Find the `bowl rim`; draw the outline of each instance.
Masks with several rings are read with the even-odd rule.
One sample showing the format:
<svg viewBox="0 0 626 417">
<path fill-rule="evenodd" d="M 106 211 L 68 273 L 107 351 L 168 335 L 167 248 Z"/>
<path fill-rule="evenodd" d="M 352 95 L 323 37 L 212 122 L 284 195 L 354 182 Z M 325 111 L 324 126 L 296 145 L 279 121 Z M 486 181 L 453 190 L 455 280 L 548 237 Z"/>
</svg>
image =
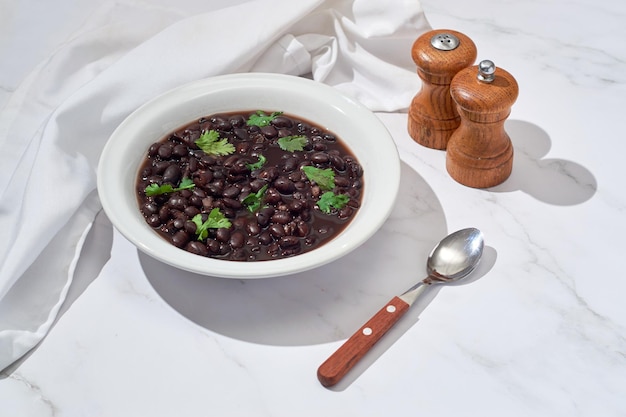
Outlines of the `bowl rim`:
<svg viewBox="0 0 626 417">
<path fill-rule="evenodd" d="M 142 252 L 160 261 L 180 269 L 204 275 L 238 279 L 266 278 L 294 274 L 322 266 L 344 256 L 368 240 L 386 221 L 394 206 L 400 183 L 400 160 L 397 148 L 390 133 L 384 125 L 368 108 L 329 85 L 305 78 L 290 75 L 267 73 L 239 73 L 211 77 L 191 82 L 162 93 L 133 111 L 111 134 L 102 151 L 97 170 L 97 188 L 103 209 L 116 229 Z M 122 171 L 133 170 L 135 178 L 139 167 L 125 167 L 120 161 L 119 152 L 129 146 L 127 140 L 128 134 L 139 129 L 157 113 L 165 111 L 173 102 L 212 95 L 233 88 L 240 89 L 246 87 L 268 92 L 277 89 L 316 96 L 335 111 L 359 117 L 359 122 L 383 145 L 378 150 L 376 159 L 385 160 L 385 186 L 379 189 L 375 208 L 362 206 L 346 228 L 339 235 L 312 251 L 286 258 L 254 262 L 238 262 L 199 256 L 175 247 L 153 231 L 141 216 L 142 226 L 136 224 L 139 208 L 134 206 L 136 213 L 131 213 L 127 204 L 120 204 L 118 188 L 125 185 Z M 356 228 L 356 219 L 369 213 L 367 227 Z M 373 177 L 364 168 L 365 184 L 364 194 L 368 194 L 368 177 Z M 352 236 L 345 237 L 350 229 Z M 286 113 L 297 114 L 286 109 Z M 161 137 L 169 132 L 164 130 Z M 134 193 L 134 186 L 129 192 Z M 313 122 L 322 124 L 309 118 Z"/>
</svg>

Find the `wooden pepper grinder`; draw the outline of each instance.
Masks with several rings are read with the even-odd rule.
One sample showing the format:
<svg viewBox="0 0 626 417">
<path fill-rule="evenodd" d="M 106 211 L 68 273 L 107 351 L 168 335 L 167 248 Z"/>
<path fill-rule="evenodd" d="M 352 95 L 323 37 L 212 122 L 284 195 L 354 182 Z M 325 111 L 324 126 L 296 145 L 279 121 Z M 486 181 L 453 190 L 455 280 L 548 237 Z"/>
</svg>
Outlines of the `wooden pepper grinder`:
<svg viewBox="0 0 626 417">
<path fill-rule="evenodd" d="M 504 122 L 509 115 L 511 107 L 517 99 L 519 91 L 518 84 L 512 75 L 503 69 L 497 69 L 492 61 L 484 60 L 477 65 L 465 69 L 456 74 L 451 83 L 450 91 L 461 117 L 461 124 L 451 137 L 449 141 L 446 156 L 446 167 L 448 172 L 456 181 L 469 187 L 484 188 L 495 186 L 506 180 L 511 175 L 513 160 L 513 147 L 510 139 L 504 128 Z"/>
<path fill-rule="evenodd" d="M 432 30 L 418 37 L 412 47 L 412 57 L 417 66 L 417 73 L 422 81 L 422 87 L 413 99 L 409 108 L 408 119 L 408 133 L 417 143 L 430 148 L 444 150 L 452 133 L 456 130 L 460 123 L 460 119 L 454 103 L 450 95 L 450 83 L 454 76 L 461 70 L 475 63 L 477 55 L 477 50 L 473 41 L 464 34 L 451 30 Z"/>
</svg>

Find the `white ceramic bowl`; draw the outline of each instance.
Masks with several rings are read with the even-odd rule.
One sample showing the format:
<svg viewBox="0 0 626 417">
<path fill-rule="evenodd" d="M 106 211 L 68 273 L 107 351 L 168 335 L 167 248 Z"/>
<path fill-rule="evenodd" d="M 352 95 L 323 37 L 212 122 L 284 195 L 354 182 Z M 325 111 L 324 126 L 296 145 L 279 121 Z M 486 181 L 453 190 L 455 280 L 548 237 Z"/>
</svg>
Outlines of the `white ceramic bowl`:
<svg viewBox="0 0 626 417">
<path fill-rule="evenodd" d="M 98 191 L 104 209 L 113 225 L 142 252 L 172 266 L 204 275 L 244 279 L 270 277 L 291 274 L 315 268 L 346 255 L 370 238 L 383 225 L 394 205 L 400 183 L 400 162 L 397 149 L 388 131 L 374 114 L 356 101 L 346 97 L 330 86 L 299 77 L 271 74 L 250 73 L 219 76 L 191 83 L 170 91 L 152 100 L 135 111 L 116 129 L 103 149 L 98 168 Z M 343 140 L 361 163 L 364 173 L 364 189 L 361 208 L 341 234 L 313 251 L 288 258 L 267 261 L 241 262 L 213 259 L 196 255 L 175 247 L 149 227 L 140 213 L 134 190 L 139 165 L 151 144 L 180 127 L 201 117 L 216 113 L 249 109 L 276 110 L 302 117 L 327 128 Z"/>
</svg>

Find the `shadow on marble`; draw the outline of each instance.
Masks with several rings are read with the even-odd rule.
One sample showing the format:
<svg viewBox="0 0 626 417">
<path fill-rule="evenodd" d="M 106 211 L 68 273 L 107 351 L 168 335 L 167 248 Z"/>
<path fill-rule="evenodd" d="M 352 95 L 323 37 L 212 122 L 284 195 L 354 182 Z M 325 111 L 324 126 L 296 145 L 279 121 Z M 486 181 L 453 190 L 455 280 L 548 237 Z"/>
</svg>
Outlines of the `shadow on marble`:
<svg viewBox="0 0 626 417">
<path fill-rule="evenodd" d="M 505 128 L 510 137 L 514 147 L 514 161 L 512 174 L 503 184 L 489 189 L 495 192 L 508 192 L 520 190 L 539 200 L 550 204 L 564 206 L 581 204 L 593 197 L 597 190 L 597 182 L 593 174 L 587 169 L 576 162 L 560 159 L 544 159 L 551 147 L 551 140 L 549 136 L 543 129 L 529 122 L 518 120 L 507 120 Z"/>
<path fill-rule="evenodd" d="M 319 344 L 345 339 L 393 296 L 404 291 L 425 275 L 427 257 L 434 245 L 448 233 L 444 213 L 435 193 L 420 175 L 404 163 L 402 169 L 401 191 L 395 208 L 386 223 L 370 240 L 343 258 L 314 270 L 283 277 L 249 280 L 224 279 L 204 276 L 175 269 L 139 252 L 140 263 L 151 285 L 167 304 L 184 316 L 208 330 L 233 338 L 259 344 L 288 346 Z"/>
</svg>

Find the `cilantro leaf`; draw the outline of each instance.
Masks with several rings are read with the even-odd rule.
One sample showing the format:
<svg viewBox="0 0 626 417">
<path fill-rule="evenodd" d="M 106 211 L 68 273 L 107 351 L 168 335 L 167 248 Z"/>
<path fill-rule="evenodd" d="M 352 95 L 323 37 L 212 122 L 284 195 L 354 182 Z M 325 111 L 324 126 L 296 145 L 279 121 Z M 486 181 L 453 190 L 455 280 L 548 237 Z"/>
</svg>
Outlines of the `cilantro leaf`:
<svg viewBox="0 0 626 417">
<path fill-rule="evenodd" d="M 317 204 L 321 211 L 327 214 L 331 213 L 331 207 L 338 209 L 342 208 L 347 204 L 350 199 L 349 195 L 343 194 L 337 195 L 330 191 L 323 193 L 317 203 Z"/>
<path fill-rule="evenodd" d="M 265 164 L 266 160 L 265 155 L 264 157 L 261 153 L 258 157 L 258 161 L 256 163 L 246 164 L 247 168 L 248 168 L 252 171 L 260 168 Z"/>
<path fill-rule="evenodd" d="M 251 115 L 248 120 L 247 123 L 248 126 L 253 126 L 264 127 L 269 125 L 271 121 L 283 113 L 284 112 L 274 112 L 269 115 L 265 114 L 264 112 L 259 110 L 256 113 Z"/>
<path fill-rule="evenodd" d="M 231 154 L 235 152 L 235 147 L 225 138 L 219 139 L 219 132 L 213 130 L 209 130 L 204 132 L 195 142 L 196 145 L 207 154 L 219 156 L 227 155 Z"/>
<path fill-rule="evenodd" d="M 260 208 L 262 198 L 266 191 L 268 187 L 267 183 L 260 190 L 255 193 L 251 193 L 244 198 L 241 203 L 248 207 L 249 212 L 254 212 Z"/>
<path fill-rule="evenodd" d="M 286 136 L 278 139 L 277 143 L 282 150 L 289 152 L 299 151 L 303 151 L 305 147 L 308 142 L 306 136 Z"/>
<path fill-rule="evenodd" d="M 302 169 L 309 180 L 309 181 L 314 182 L 323 190 L 327 191 L 331 191 L 335 188 L 335 184 L 334 179 L 335 175 L 334 171 L 330 168 L 322 169 L 311 166 L 303 166 Z"/>
<path fill-rule="evenodd" d="M 187 177 L 184 177 L 181 182 L 177 188 L 177 190 L 190 189 L 195 187 L 194 181 Z"/>
<path fill-rule="evenodd" d="M 160 186 L 154 183 L 149 185 L 145 188 L 145 194 L 148 196 L 153 196 L 180 191 L 186 189 L 191 189 L 195 187 L 194 181 L 189 178 L 184 177 L 178 187 L 174 188 L 171 184 L 164 184 Z"/>
<path fill-rule="evenodd" d="M 230 228 L 232 224 L 224 215 L 219 208 L 213 208 L 209 214 L 207 220 L 204 222 L 202 222 L 202 214 L 196 214 L 191 220 L 196 226 L 196 233 L 199 241 L 205 240 L 208 236 L 208 229 L 226 228 Z"/>
</svg>

